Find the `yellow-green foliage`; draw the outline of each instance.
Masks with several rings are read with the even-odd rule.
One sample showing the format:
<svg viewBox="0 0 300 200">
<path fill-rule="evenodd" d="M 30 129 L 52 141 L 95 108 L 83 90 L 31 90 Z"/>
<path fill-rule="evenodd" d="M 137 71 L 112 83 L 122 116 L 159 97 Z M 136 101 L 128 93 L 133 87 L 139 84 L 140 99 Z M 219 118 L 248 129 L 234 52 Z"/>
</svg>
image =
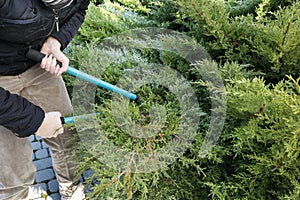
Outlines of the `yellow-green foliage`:
<svg viewBox="0 0 300 200">
<path fill-rule="evenodd" d="M 227 122 L 233 129 L 228 133 L 232 154 L 232 161 L 231 165 L 234 169 L 233 174 L 225 181 L 226 185 L 234 187 L 241 197 L 248 199 L 296 199 L 300 197 L 300 181 L 300 164 L 299 160 L 300 150 L 300 127 L 299 123 L 300 119 L 299 114 L 300 110 L 299 85 L 299 79 L 295 80 L 290 77 L 290 81 L 282 81 L 275 85 L 266 85 L 264 80 L 260 78 L 249 79 L 243 78 L 238 80 L 227 77 L 226 90 L 227 90 L 228 106 Z M 218 184 L 214 183 L 213 188 L 219 191 L 218 196 L 224 190 L 219 187 L 224 183 Z"/>
<path fill-rule="evenodd" d="M 297 78 L 299 75 L 298 67 L 300 62 L 300 36 L 299 32 L 300 26 L 300 3 L 297 1 L 291 1 L 291 5 L 283 7 L 278 6 L 276 10 L 272 11 L 271 9 L 273 5 L 271 0 L 265 0 L 257 4 L 253 13 L 244 15 L 232 16 L 231 8 L 226 1 L 213 0 L 211 1 L 185 0 L 179 2 L 179 9 L 182 16 L 182 20 L 190 30 L 191 34 L 199 39 L 211 52 L 214 58 L 225 61 L 229 60 L 252 65 L 250 69 L 254 69 L 263 73 L 267 80 L 272 82 L 278 81 L 288 75 L 292 75 Z"/>
<path fill-rule="evenodd" d="M 92 170 L 90 178 L 85 177 L 86 184 L 93 190 L 88 194 L 88 199 L 172 199 L 207 200 L 211 199 L 266 200 L 298 200 L 300 196 L 300 89 L 299 81 L 300 35 L 300 2 L 291 0 L 249 0 L 245 1 L 223 0 L 162 0 L 150 2 L 118 0 L 114 2 L 106 1 L 102 4 L 90 6 L 86 20 L 74 44 L 68 47 L 72 64 L 84 65 L 92 75 L 99 76 L 110 83 L 117 83 L 124 72 L 142 64 L 153 63 L 169 66 L 183 74 L 190 81 L 199 100 L 199 105 L 207 115 L 202 116 L 195 139 L 183 155 L 176 159 L 170 154 L 171 163 L 165 168 L 147 173 L 137 173 L 131 168 L 135 164 L 131 159 L 125 160 L 125 166 L 120 171 L 108 166 L 109 159 L 116 159 L 113 152 L 102 156 L 108 160 L 99 160 L 96 155 L 104 154 L 104 139 L 109 139 L 115 146 L 135 152 L 151 152 L 164 146 L 166 142 L 177 135 L 173 133 L 178 127 L 178 123 L 181 113 L 175 97 L 163 87 L 147 84 L 136 89 L 143 101 L 141 108 L 130 102 L 127 106 L 114 105 L 117 112 L 111 108 L 111 94 L 98 89 L 96 93 L 96 109 L 102 113 L 95 124 L 87 125 L 93 130 L 82 139 L 91 139 L 95 144 L 90 148 L 85 148 L 79 144 L 78 152 L 81 172 Z M 226 121 L 221 135 L 216 146 L 204 158 L 200 158 L 202 143 L 209 127 L 211 108 L 209 94 L 201 77 L 188 62 L 171 53 L 158 50 L 131 51 L 126 55 L 115 60 L 120 54 L 112 51 L 109 55 L 99 54 L 85 42 L 100 44 L 104 38 L 132 28 L 149 26 L 154 24 L 163 27 L 169 27 L 185 32 L 207 48 L 216 61 L 206 62 L 207 66 L 213 66 L 219 69 L 224 80 L 227 98 Z M 151 105 L 164 104 L 167 117 L 160 135 L 143 139 L 126 134 L 114 118 L 129 111 L 129 119 L 140 125 L 156 126 L 149 119 L 149 110 Z M 110 63 L 105 72 L 98 66 Z M 142 10 L 145 5 L 147 9 L 153 9 L 149 12 Z M 135 2 L 127 7 L 123 6 L 130 2 Z M 88 104 L 82 100 L 82 105 Z M 147 18 L 148 13 L 151 19 Z"/>
<path fill-rule="evenodd" d="M 82 41 L 87 42 L 91 42 L 95 44 L 99 44 L 105 38 L 118 33 L 122 32 L 126 30 L 135 28 L 140 27 L 149 26 L 151 25 L 151 21 L 140 15 L 131 8 L 122 6 L 118 3 L 113 3 L 107 0 L 105 0 L 103 4 L 96 5 L 92 4 L 89 7 L 86 18 L 78 34 L 73 42 L 78 42 Z"/>
</svg>

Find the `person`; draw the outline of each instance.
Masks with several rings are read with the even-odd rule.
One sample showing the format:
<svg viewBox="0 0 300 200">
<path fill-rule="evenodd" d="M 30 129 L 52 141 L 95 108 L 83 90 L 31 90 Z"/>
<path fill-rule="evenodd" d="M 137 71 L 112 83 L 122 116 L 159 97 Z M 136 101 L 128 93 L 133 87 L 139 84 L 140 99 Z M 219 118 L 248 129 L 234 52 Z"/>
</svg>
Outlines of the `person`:
<svg viewBox="0 0 300 200">
<path fill-rule="evenodd" d="M 74 152 L 74 143 L 73 136 L 76 132 L 62 127 L 60 116 L 72 115 L 72 105 L 61 74 L 67 70 L 69 62 L 63 51 L 77 33 L 84 20 L 90 1 L 86 0 L 0 0 L 0 200 L 17 200 L 28 199 L 29 187 L 34 181 L 36 170 L 32 162 L 32 151 L 28 136 L 35 134 L 40 135 L 51 150 L 53 167 L 59 186 L 59 190 L 62 200 L 71 199 L 84 199 L 84 194 L 82 188 L 75 180 L 75 162 L 70 159 Z M 46 55 L 40 63 L 27 58 L 26 54 L 30 48 L 40 51 Z M 61 67 L 57 65 L 57 61 L 62 63 Z"/>
</svg>

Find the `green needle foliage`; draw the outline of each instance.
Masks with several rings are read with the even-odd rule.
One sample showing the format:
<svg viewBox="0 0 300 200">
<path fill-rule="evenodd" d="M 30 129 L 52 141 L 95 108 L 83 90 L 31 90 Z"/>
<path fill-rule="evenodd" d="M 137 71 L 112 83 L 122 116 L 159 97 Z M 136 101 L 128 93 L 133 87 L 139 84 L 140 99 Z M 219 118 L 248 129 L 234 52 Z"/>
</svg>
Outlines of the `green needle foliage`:
<svg viewBox="0 0 300 200">
<path fill-rule="evenodd" d="M 81 43 L 81 41 L 97 44 L 101 43 L 103 39 L 110 36 L 133 28 L 151 26 L 151 21 L 147 19 L 143 16 L 138 14 L 134 9 L 128 7 L 126 8 L 122 6 L 118 3 L 114 3 L 109 1 L 104 1 L 105 3 L 97 5 L 91 4 L 89 7 L 87 14 L 86 19 L 78 34 L 73 42 L 74 43 Z"/>
<path fill-rule="evenodd" d="M 262 73 L 269 82 L 277 82 L 285 77 L 286 74 L 292 75 L 297 78 L 299 75 L 298 65 L 299 67 L 300 37 L 299 33 L 300 19 L 300 11 L 299 13 L 300 3 L 294 0 L 289 6 L 283 7 L 278 6 L 275 1 L 268 0 L 258 1 L 260 3 L 255 5 L 255 1 L 252 2 L 255 6 L 255 9 L 247 15 L 240 15 L 232 16 L 232 6 L 225 1 L 205 1 L 190 0 L 186 1 L 179 1 L 179 10 L 182 16 L 182 20 L 190 30 L 191 34 L 199 39 L 208 49 L 214 58 L 221 61 L 235 61 L 242 64 L 251 64 L 249 68 Z M 276 4 L 277 10 L 272 9 Z M 237 1 L 240 2 L 251 2 L 249 1 Z"/>
<path fill-rule="evenodd" d="M 90 6 L 87 17 L 76 38 L 67 51 L 72 65 L 90 74 L 122 87 L 126 86 L 141 97 L 141 106 L 106 90 L 94 87 L 84 82 L 65 76 L 76 111 L 80 114 L 96 110 L 101 113 L 92 121 L 75 123 L 81 139 L 78 145 L 77 157 L 79 163 L 78 176 L 88 171 L 93 173 L 83 179 L 90 190 L 86 199 L 134 199 L 207 200 L 212 199 L 229 200 L 233 199 L 240 200 L 296 200 L 300 199 L 300 76 L 299 71 L 300 59 L 300 2 L 293 0 L 245 0 L 241 1 L 229 0 L 151 0 L 121 0 L 109 1 L 96 1 Z M 204 46 L 213 59 L 191 63 L 175 53 L 159 49 L 128 49 L 117 46 L 107 46 L 104 51 L 99 51 L 113 35 L 135 28 L 143 28 L 154 25 L 179 31 L 195 39 L 195 43 Z M 212 121 L 222 123 L 220 119 L 213 116 L 212 112 L 227 113 L 221 134 L 217 139 L 217 144 L 203 156 L 203 144 L 210 130 L 217 127 L 210 127 Z M 214 68 L 218 69 L 224 83 L 225 91 L 218 88 L 203 77 L 198 70 L 199 65 L 207 69 Z M 197 98 L 199 119 L 196 124 L 188 114 L 196 112 L 190 107 L 184 107 L 180 102 L 188 97 L 184 91 L 193 90 Z M 161 82 L 166 74 L 172 78 L 172 70 L 181 74 L 188 84 L 169 81 L 174 90 L 166 86 L 166 82 Z M 226 105 L 226 109 L 214 108 L 210 104 L 215 101 Z M 134 42 L 138 47 L 144 45 L 143 41 L 124 40 L 124 44 Z M 172 69 L 164 74 L 158 72 L 164 67 Z M 211 79 L 217 79 L 216 73 L 208 73 Z M 226 93 L 226 98 L 210 95 Z M 147 83 L 148 77 L 157 81 Z M 185 143 L 185 139 L 192 136 L 192 140 Z M 171 45 L 181 42 L 177 40 L 169 44 Z M 163 39 L 159 45 L 166 44 Z M 189 51 L 195 47 L 191 44 Z M 177 151 L 172 151 L 176 145 Z M 194 129 L 196 134 L 192 135 Z"/>
<path fill-rule="evenodd" d="M 212 184 L 218 194 L 221 195 L 224 188 L 228 187 L 233 187 L 237 191 L 233 191 L 232 195 L 238 199 L 240 194 L 245 199 L 295 199 L 299 198 L 299 138 L 299 106 L 299 98 L 298 83 L 290 77 L 290 81 L 282 81 L 276 85 L 266 85 L 262 78 L 255 78 L 251 80 L 245 78 L 237 80 L 229 79 L 226 87 L 228 95 L 228 111 L 227 115 L 230 126 L 235 127 L 229 134 L 229 138 L 232 154 L 232 160 L 231 165 L 233 173 L 230 178 L 225 181 L 226 185 L 223 189 L 220 184 Z"/>
</svg>

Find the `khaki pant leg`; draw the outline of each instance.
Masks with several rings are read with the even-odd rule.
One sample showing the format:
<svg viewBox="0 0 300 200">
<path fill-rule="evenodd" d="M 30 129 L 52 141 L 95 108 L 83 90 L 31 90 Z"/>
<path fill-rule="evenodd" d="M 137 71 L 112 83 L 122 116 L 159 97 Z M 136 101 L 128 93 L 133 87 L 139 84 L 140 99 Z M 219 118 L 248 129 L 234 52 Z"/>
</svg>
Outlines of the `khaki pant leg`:
<svg viewBox="0 0 300 200">
<path fill-rule="evenodd" d="M 29 190 L 29 186 L 33 183 L 36 169 L 32 162 L 32 149 L 28 138 L 19 138 L 16 136 L 9 130 L 2 126 L 0 126 L 0 200 L 19 200 L 25 198 L 27 195 Z M 21 76 L 0 76 L 0 86 L 8 90 L 12 93 L 19 94 L 23 88 L 23 84 Z"/>
<path fill-rule="evenodd" d="M 20 94 L 25 97 L 37 105 L 43 108 L 46 112 L 53 111 L 57 111 L 61 112 L 63 116 L 67 116 L 72 114 L 72 107 L 71 102 L 66 89 L 65 84 L 61 76 L 58 77 L 45 71 L 38 66 L 37 66 L 30 69 L 25 73 L 23 78 L 28 86 Z M 75 167 L 75 160 L 70 158 L 74 155 L 74 135 L 77 132 L 69 130 L 65 128 L 64 133 L 60 135 L 56 138 L 44 139 L 45 143 L 47 143 L 50 148 L 52 152 L 53 168 L 60 186 L 60 188 L 65 185 L 68 186 L 74 181 Z"/>
</svg>

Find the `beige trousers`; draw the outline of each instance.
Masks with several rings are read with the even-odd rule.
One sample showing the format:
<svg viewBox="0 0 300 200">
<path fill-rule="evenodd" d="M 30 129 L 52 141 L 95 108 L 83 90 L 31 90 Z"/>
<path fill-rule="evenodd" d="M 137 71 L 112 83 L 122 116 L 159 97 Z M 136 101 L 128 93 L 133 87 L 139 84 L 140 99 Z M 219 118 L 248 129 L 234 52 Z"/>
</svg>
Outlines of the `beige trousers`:
<svg viewBox="0 0 300 200">
<path fill-rule="evenodd" d="M 28 192 L 29 186 L 33 183 L 35 175 L 35 167 L 32 162 L 32 150 L 28 138 L 17 138 L 14 134 L 4 127 L 0 125 L 0 200 L 19 200 L 25 198 Z M 45 71 L 36 65 L 20 75 L 14 76 L 0 76 L 0 86 L 6 89 L 12 93 L 18 94 L 26 98 L 33 103 L 43 108 L 45 112 L 52 111 L 60 111 L 64 117 L 64 115 L 70 115 L 72 112 L 72 106 L 64 83 L 62 77 L 58 77 Z M 53 153 L 52 158 L 54 171 L 60 187 L 70 185 L 73 181 L 75 169 L 75 163 L 69 159 L 72 155 L 74 142 L 71 142 L 71 136 L 75 133 L 69 130 L 65 130 L 63 134 L 56 138 L 44 139 L 45 143 L 50 147 Z"/>
</svg>

